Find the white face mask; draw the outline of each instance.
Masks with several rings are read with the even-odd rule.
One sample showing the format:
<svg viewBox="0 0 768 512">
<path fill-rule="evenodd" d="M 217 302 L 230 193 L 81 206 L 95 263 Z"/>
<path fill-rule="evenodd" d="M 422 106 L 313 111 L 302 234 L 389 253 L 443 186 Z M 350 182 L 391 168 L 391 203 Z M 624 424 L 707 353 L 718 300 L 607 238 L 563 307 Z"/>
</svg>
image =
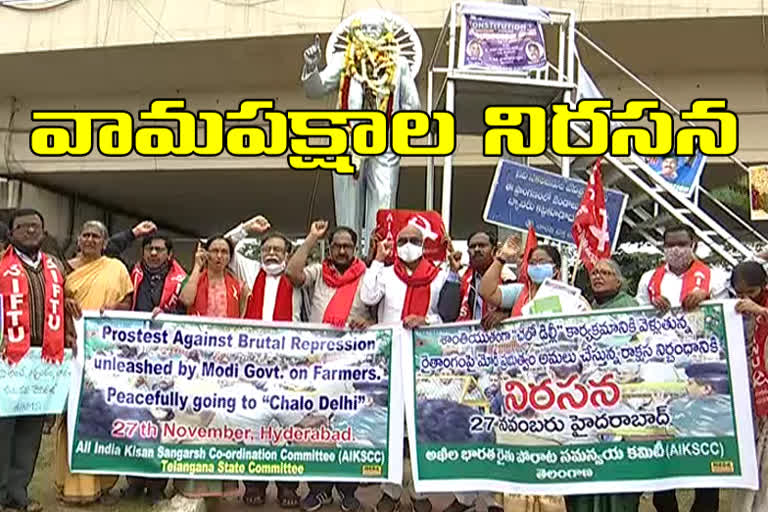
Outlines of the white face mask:
<svg viewBox="0 0 768 512">
<path fill-rule="evenodd" d="M 415 261 L 422 257 L 423 251 L 423 247 L 419 246 L 409 243 L 398 247 L 397 250 L 398 257 L 403 261 L 407 263 L 410 263 Z"/>
<path fill-rule="evenodd" d="M 273 276 L 280 274 L 285 270 L 286 266 L 286 262 L 279 263 L 273 263 L 263 264 L 263 269 L 268 275 Z"/>
</svg>

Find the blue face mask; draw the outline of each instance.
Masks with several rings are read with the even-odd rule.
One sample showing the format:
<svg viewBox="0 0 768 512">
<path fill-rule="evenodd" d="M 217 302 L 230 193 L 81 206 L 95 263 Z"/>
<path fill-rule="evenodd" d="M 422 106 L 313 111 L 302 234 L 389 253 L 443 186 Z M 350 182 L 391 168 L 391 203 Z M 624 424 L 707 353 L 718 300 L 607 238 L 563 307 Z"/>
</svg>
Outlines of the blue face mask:
<svg viewBox="0 0 768 512">
<path fill-rule="evenodd" d="M 527 267 L 527 271 L 528 275 L 534 283 L 541 284 L 546 278 L 552 278 L 554 274 L 554 265 L 549 263 L 544 264 L 530 265 Z"/>
</svg>

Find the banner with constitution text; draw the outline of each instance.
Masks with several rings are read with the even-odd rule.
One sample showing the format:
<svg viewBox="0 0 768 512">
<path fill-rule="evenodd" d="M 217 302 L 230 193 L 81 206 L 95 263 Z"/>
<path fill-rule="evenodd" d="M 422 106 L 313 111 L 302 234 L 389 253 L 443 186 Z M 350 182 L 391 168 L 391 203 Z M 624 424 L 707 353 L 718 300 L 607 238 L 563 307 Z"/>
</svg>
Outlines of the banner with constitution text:
<svg viewBox="0 0 768 512">
<path fill-rule="evenodd" d="M 364 332 L 352 332 L 308 324 L 276 323 L 163 315 L 152 321 L 147 313 L 85 313 L 77 325 L 81 346 L 73 374 L 68 417 L 71 470 L 75 473 L 116 474 L 157 477 L 233 480 L 372 481 L 401 481 L 402 471 L 403 410 L 401 397 L 400 328 L 372 328 Z"/>
<path fill-rule="evenodd" d="M 734 311 L 735 300 L 706 302 L 699 310 L 687 313 L 675 310 L 662 317 L 651 308 L 599 310 L 577 315 L 546 315 L 510 320 L 494 331 L 485 331 L 475 322 L 432 326 L 412 331 L 413 344 L 404 343 L 404 356 L 412 368 L 405 378 L 406 410 L 415 487 L 418 492 L 468 491 L 477 490 L 543 495 L 639 492 L 681 488 L 758 488 L 751 400 L 742 317 Z"/>
</svg>

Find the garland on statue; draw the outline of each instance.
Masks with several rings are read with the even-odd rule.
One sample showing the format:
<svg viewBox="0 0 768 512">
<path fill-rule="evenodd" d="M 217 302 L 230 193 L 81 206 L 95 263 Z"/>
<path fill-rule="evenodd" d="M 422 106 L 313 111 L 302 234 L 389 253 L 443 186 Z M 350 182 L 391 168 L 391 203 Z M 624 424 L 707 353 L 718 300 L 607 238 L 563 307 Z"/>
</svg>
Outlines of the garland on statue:
<svg viewBox="0 0 768 512">
<path fill-rule="evenodd" d="M 360 20 L 355 20 L 351 25 L 349 30 L 339 93 L 339 108 L 346 111 L 349 107 L 349 91 L 351 78 L 355 77 L 362 82 L 365 94 L 373 94 L 376 98 L 376 109 L 385 112 L 390 118 L 393 108 L 393 97 L 399 52 L 399 47 L 395 39 L 393 31 L 386 26 L 383 34 L 378 37 L 372 37 L 363 33 Z"/>
</svg>

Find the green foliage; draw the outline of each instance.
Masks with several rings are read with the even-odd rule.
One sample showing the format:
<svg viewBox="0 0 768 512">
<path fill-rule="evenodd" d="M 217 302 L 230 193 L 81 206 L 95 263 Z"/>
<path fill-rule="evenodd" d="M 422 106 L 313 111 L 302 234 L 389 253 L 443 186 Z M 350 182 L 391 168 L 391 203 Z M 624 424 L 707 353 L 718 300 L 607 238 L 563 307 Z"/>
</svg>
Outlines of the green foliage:
<svg viewBox="0 0 768 512">
<path fill-rule="evenodd" d="M 748 219 L 750 212 L 750 199 L 748 177 L 745 173 L 734 182 L 728 185 L 722 186 L 711 190 L 711 194 L 718 200 L 730 207 L 741 212 Z"/>
</svg>

